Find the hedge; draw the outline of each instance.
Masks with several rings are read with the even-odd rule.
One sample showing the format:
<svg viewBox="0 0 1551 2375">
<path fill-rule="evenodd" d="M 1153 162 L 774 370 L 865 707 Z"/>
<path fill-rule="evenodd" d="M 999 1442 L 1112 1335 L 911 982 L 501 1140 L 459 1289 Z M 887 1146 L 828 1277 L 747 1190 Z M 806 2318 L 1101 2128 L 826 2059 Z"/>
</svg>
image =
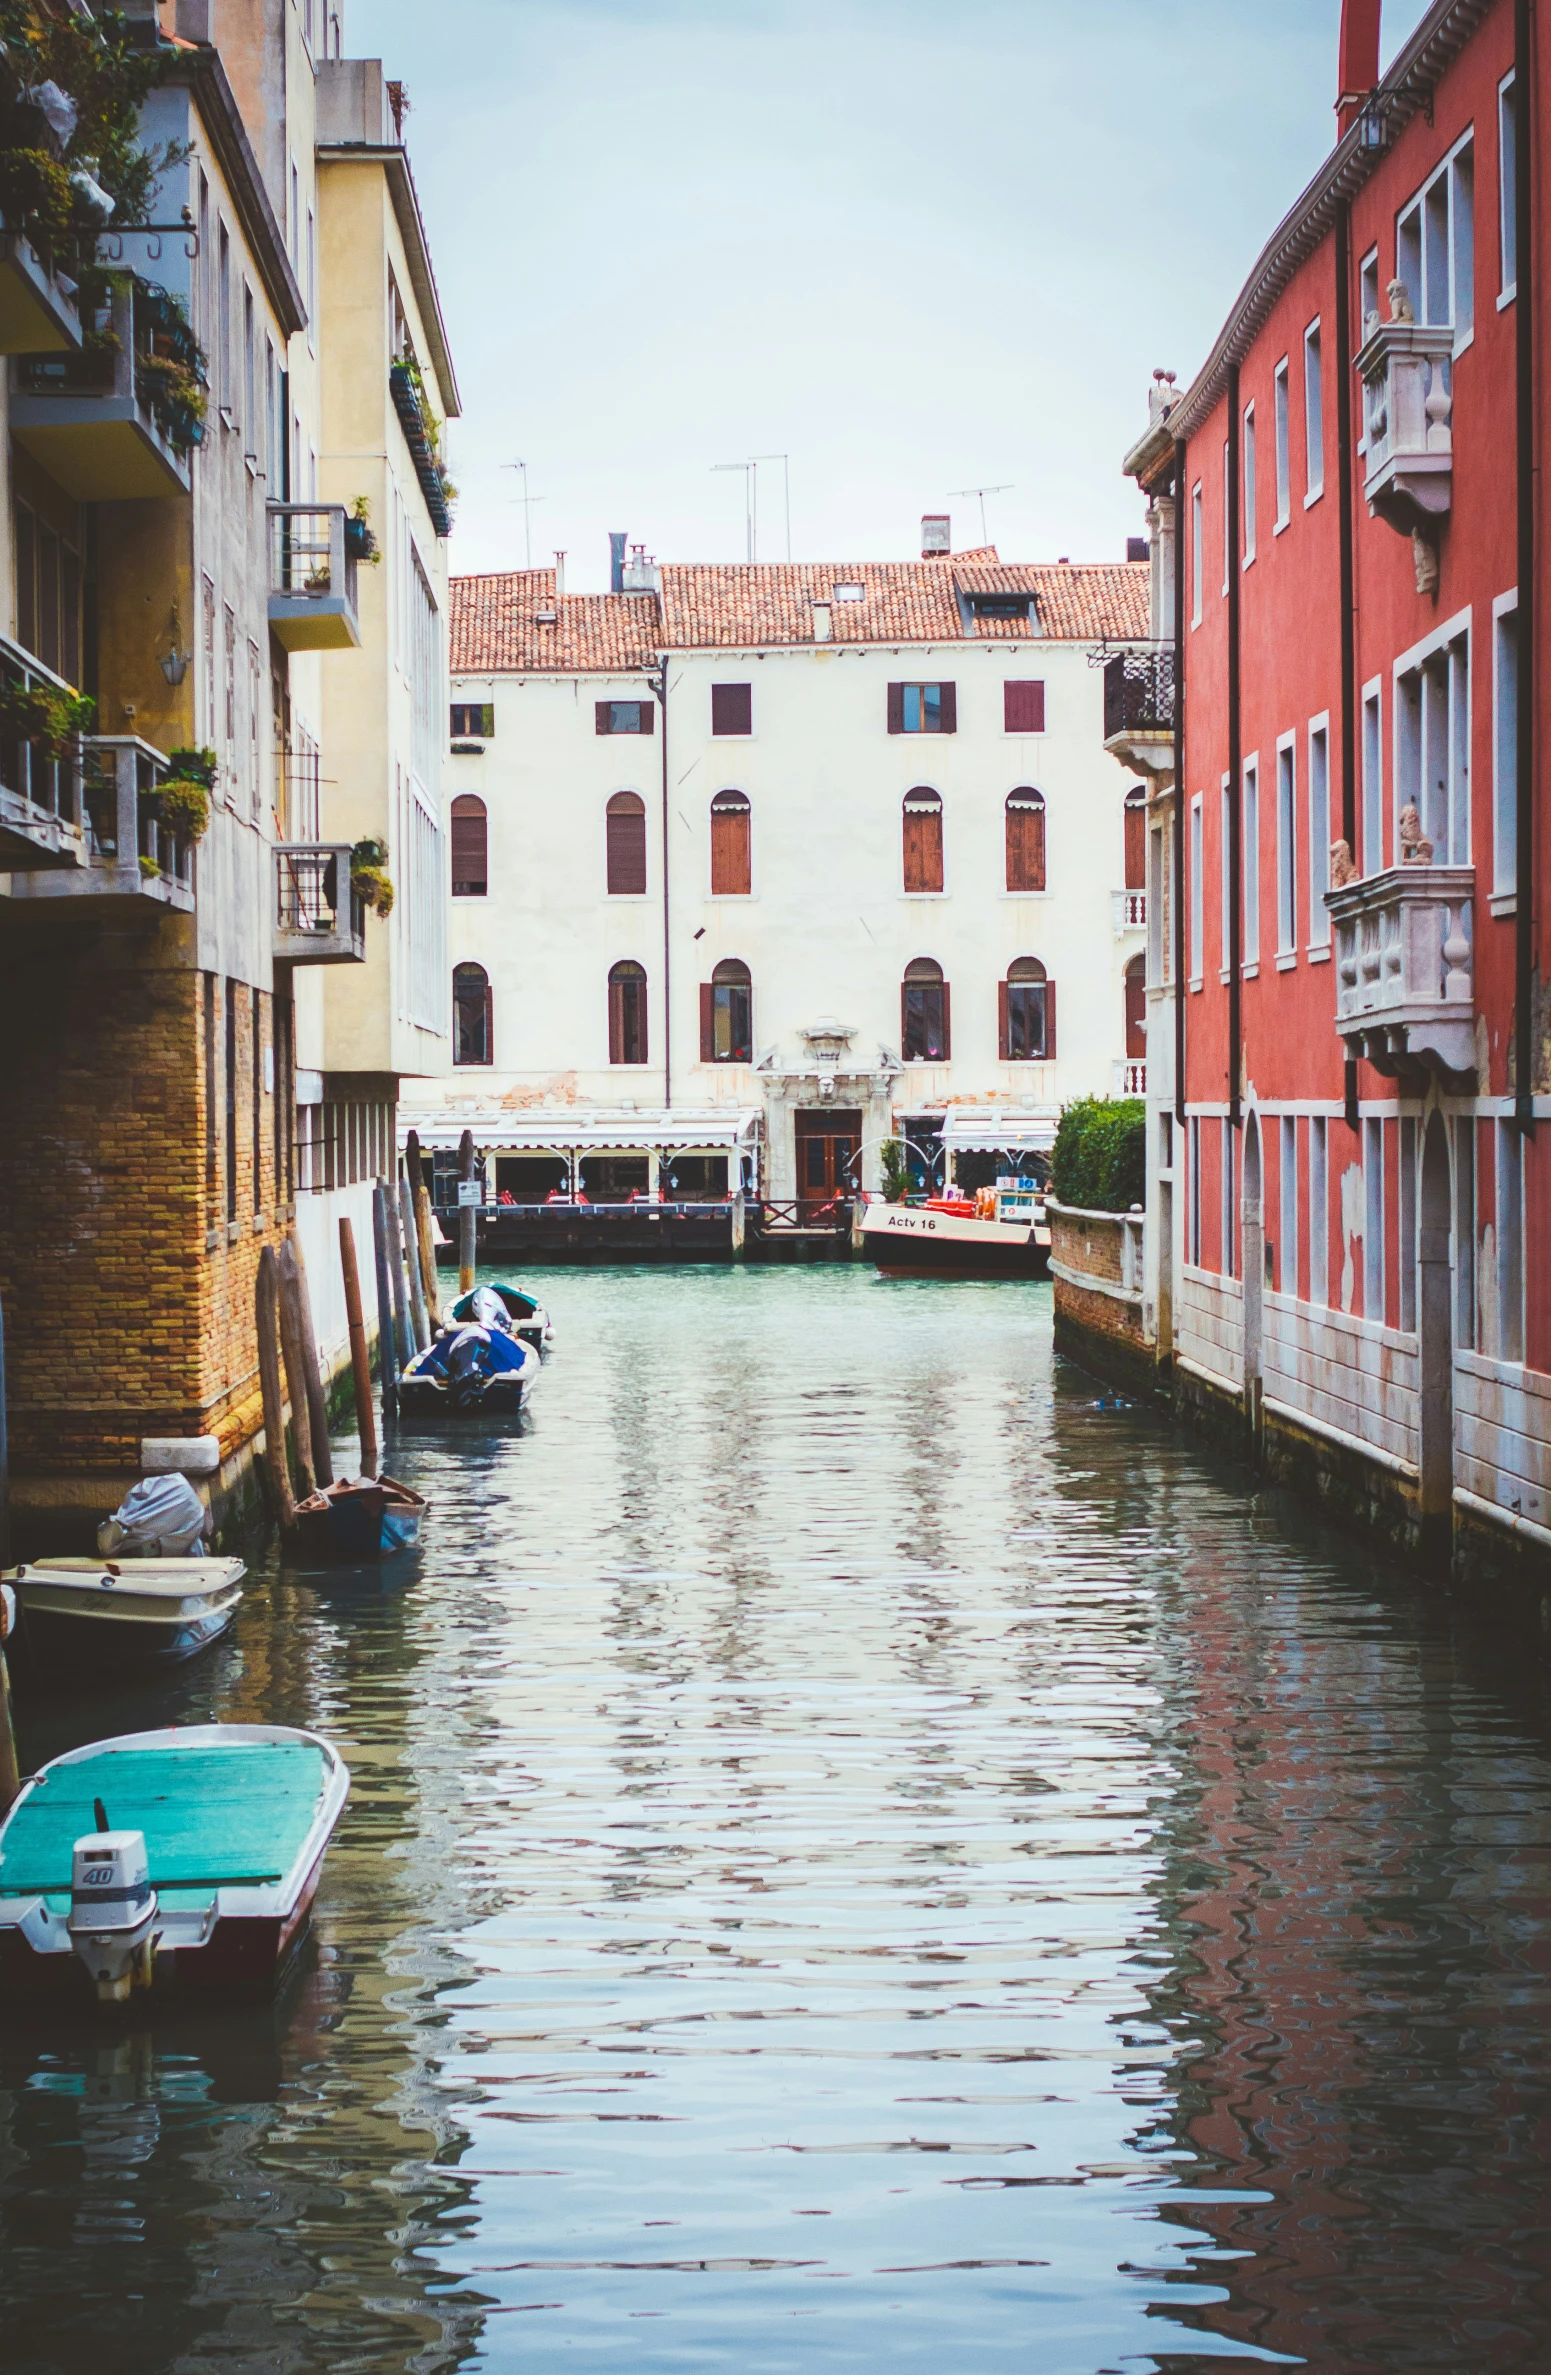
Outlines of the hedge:
<svg viewBox="0 0 1551 2375">
<path fill-rule="evenodd" d="M 1067 1105 L 1061 1116 L 1053 1149 L 1051 1188 L 1058 1203 L 1092 1211 L 1123 1212 L 1145 1201 L 1145 1105 L 1141 1099 L 1102 1099 L 1089 1097 Z"/>
</svg>

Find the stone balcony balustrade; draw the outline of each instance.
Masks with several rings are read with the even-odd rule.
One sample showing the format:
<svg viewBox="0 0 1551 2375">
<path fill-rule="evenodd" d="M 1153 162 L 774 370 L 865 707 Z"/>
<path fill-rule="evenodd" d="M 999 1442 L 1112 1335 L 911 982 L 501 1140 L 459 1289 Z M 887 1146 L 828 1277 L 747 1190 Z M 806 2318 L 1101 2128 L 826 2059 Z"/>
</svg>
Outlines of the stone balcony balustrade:
<svg viewBox="0 0 1551 2375">
<path fill-rule="evenodd" d="M 185 444 L 173 441 L 174 408 L 160 396 L 148 306 L 129 285 L 114 288 L 111 303 L 112 344 L 87 351 L 32 352 L 14 358 L 9 422 L 15 440 L 77 501 L 113 501 L 187 495 L 191 487 L 190 447 L 203 438 L 202 424 L 188 423 Z"/>
<path fill-rule="evenodd" d="M 1397 285 L 1391 293 L 1396 310 L 1386 322 L 1370 316 L 1367 335 L 1354 361 L 1363 381 L 1366 452 L 1365 498 L 1372 511 L 1401 533 L 1433 536 L 1450 509 L 1452 484 L 1452 357 L 1455 335 L 1451 324 L 1421 324 L 1409 318 L 1410 305 Z"/>
<path fill-rule="evenodd" d="M 81 802 L 79 746 L 74 742 L 61 758 L 50 758 L 44 746 L 9 728 L 0 711 L 0 870 L 13 873 L 82 867 L 88 856 Z M 45 692 L 70 697 L 73 689 L 21 646 L 0 635 L 0 697 Z"/>
<path fill-rule="evenodd" d="M 1472 916 L 1474 867 L 1409 863 L 1351 882 L 1325 894 L 1336 937 L 1337 1030 L 1350 1056 L 1363 1058 L 1385 1075 L 1424 1070 L 1458 1077 L 1473 1074 L 1476 1064 Z"/>
<path fill-rule="evenodd" d="M 59 921 L 72 911 L 82 920 L 150 924 L 167 909 L 190 914 L 195 907 L 195 868 L 192 842 L 172 831 L 161 816 L 156 794 L 170 767 L 166 755 L 134 736 L 87 736 L 79 742 L 78 798 L 83 830 L 82 861 L 12 874 L 13 915 Z"/>
</svg>

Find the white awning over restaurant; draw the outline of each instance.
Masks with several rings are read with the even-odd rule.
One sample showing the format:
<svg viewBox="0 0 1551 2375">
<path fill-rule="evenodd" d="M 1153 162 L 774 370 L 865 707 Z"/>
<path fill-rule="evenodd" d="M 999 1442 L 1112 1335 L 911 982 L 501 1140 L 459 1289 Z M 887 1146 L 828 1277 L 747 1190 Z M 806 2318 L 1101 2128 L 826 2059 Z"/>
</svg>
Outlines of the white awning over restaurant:
<svg viewBox="0 0 1551 2375">
<path fill-rule="evenodd" d="M 472 1131 L 476 1151 L 504 1153 L 686 1151 L 720 1152 L 754 1147 L 761 1135 L 761 1108 L 730 1108 L 623 1111 L 616 1109 L 577 1109 L 541 1111 L 461 1110 L 444 1107 L 422 1112 L 401 1104 L 398 1115 L 400 1141 L 412 1127 L 426 1151 L 456 1150 L 465 1127 Z"/>
<path fill-rule="evenodd" d="M 1049 1151 L 1053 1145 L 1060 1112 L 1058 1105 L 1013 1111 L 987 1107 L 961 1107 L 948 1110 L 940 1138 L 945 1152 Z"/>
</svg>

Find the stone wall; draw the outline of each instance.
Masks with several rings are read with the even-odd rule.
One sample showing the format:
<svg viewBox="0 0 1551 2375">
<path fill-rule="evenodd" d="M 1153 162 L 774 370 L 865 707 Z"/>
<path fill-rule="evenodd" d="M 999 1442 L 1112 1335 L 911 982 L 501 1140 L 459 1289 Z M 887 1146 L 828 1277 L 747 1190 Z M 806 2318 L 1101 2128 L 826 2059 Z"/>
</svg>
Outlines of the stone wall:
<svg viewBox="0 0 1551 2375">
<path fill-rule="evenodd" d="M 1051 1229 L 1051 1269 L 1054 1285 L 1056 1348 L 1134 1391 L 1155 1392 L 1159 1388 L 1155 1349 L 1144 1328 L 1143 1292 L 1142 1217 L 1094 1212 L 1065 1207 L 1051 1199 L 1045 1206 Z"/>
</svg>

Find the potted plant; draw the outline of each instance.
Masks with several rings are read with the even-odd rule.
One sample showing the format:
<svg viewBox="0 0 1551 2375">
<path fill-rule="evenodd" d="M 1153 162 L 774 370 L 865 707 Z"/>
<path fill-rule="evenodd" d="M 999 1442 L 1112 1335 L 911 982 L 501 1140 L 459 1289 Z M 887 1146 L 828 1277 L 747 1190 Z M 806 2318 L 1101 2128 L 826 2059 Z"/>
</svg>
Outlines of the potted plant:
<svg viewBox="0 0 1551 2375">
<path fill-rule="evenodd" d="M 93 729 L 96 712 L 94 700 L 67 689 L 45 684 L 11 685 L 0 692 L 0 736 L 37 745 L 46 759 L 57 762 L 66 757 L 72 739 Z"/>
<path fill-rule="evenodd" d="M 386 919 L 391 913 L 394 902 L 394 886 L 386 870 L 387 846 L 380 840 L 365 837 L 354 845 L 351 854 L 351 886 L 358 897 L 381 918 Z"/>
<path fill-rule="evenodd" d="M 369 501 L 365 495 L 355 497 L 345 522 L 344 545 L 347 558 L 363 564 L 374 565 L 380 561 L 381 552 L 369 523 Z"/>
</svg>

